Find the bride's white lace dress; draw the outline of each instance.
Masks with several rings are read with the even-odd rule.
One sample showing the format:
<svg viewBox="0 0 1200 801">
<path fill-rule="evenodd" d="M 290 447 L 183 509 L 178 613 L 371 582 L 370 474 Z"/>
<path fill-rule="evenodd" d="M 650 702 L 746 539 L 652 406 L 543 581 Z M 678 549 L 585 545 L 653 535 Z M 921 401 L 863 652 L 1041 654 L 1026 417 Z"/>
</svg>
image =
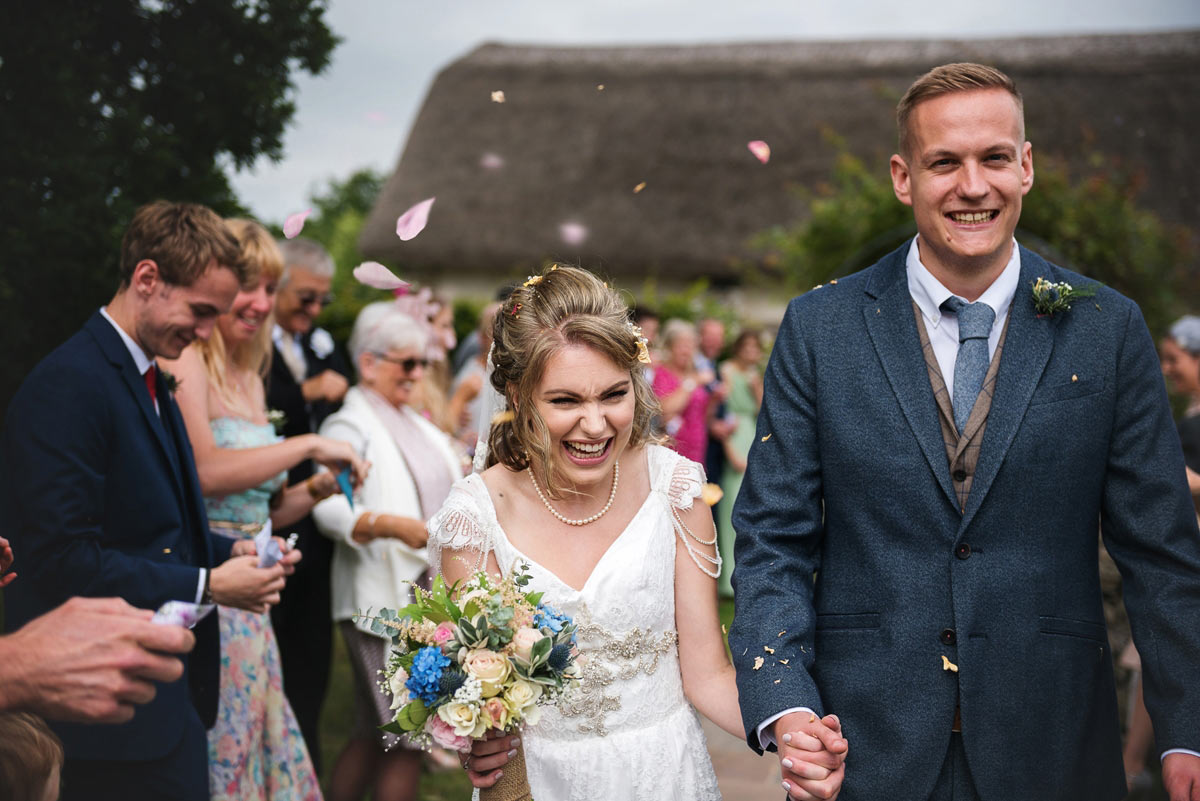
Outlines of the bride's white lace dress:
<svg viewBox="0 0 1200 801">
<path fill-rule="evenodd" d="M 498 523 L 488 490 L 476 473 L 456 483 L 441 510 L 429 522 L 431 556 L 437 561 L 442 550 L 466 551 L 483 556 L 492 550 L 503 571 L 522 561 L 530 565 L 531 588 L 544 591 L 543 600 L 577 622 L 582 684 L 559 708 L 545 708 L 541 720 L 522 734 L 533 797 L 539 801 L 651 800 L 674 799 L 702 800 L 721 799 L 698 716 L 683 694 L 675 626 L 674 581 L 676 546 L 682 541 L 699 568 L 712 573 L 712 565 L 692 547 L 673 510 L 689 509 L 705 483 L 702 467 L 665 448 L 649 444 L 647 451 L 651 491 L 631 521 L 602 557 L 581 589 L 576 590 L 514 548 Z"/>
</svg>

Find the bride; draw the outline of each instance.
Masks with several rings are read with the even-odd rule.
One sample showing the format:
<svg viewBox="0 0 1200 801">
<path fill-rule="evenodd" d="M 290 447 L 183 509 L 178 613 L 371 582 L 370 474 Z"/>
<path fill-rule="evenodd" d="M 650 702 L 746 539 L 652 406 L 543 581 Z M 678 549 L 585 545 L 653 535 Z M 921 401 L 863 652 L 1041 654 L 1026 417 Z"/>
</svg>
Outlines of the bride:
<svg viewBox="0 0 1200 801">
<path fill-rule="evenodd" d="M 658 405 L 644 377 L 645 346 L 618 294 L 585 270 L 555 266 L 514 290 L 495 317 L 492 384 L 513 410 L 497 416 L 490 432 L 486 470 L 460 480 L 429 525 L 431 562 L 451 582 L 483 568 L 500 575 L 519 563 L 530 564 L 531 588 L 546 592 L 542 601 L 577 623 L 581 688 L 558 707 L 547 708 L 539 723 L 515 735 L 477 742 L 465 766 L 475 787 L 492 786 L 522 738 L 533 797 L 551 799 L 720 799 L 696 710 L 739 738 L 744 736 L 733 669 L 728 661 L 718 619 L 716 581 L 720 566 L 711 511 L 698 497 L 706 479 L 700 466 L 655 443 L 650 427 Z"/>
</svg>

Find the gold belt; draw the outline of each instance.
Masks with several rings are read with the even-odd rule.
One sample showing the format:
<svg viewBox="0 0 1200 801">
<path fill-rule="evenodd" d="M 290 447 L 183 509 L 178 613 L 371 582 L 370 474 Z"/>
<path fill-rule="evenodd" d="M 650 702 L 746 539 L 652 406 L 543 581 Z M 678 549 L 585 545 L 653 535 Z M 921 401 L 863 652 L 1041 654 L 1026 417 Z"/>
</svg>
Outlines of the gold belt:
<svg viewBox="0 0 1200 801">
<path fill-rule="evenodd" d="M 223 521 L 209 520 L 210 528 L 216 528 L 234 530 L 248 534 L 255 534 L 261 530 L 265 524 L 247 523 L 238 523 L 230 521 Z"/>
</svg>

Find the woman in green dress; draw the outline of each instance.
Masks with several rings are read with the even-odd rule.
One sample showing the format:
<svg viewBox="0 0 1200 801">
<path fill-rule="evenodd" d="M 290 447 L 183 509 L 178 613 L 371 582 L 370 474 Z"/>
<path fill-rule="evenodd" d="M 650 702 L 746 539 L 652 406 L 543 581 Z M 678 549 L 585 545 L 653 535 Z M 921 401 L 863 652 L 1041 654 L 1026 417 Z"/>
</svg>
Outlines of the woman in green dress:
<svg viewBox="0 0 1200 801">
<path fill-rule="evenodd" d="M 763 353 L 760 331 L 748 329 L 742 331 L 734 341 L 731 357 L 720 365 L 721 379 L 729 389 L 725 404 L 728 415 L 736 419 L 737 424 L 724 444 L 726 460 L 720 482 L 724 497 L 718 507 L 719 548 L 722 560 L 719 590 L 723 597 L 732 597 L 731 576 L 734 564 L 733 549 L 735 534 L 731 521 L 732 511 L 741 483 L 749 450 L 755 434 L 758 411 L 761 404 L 763 391 L 760 363 Z"/>
</svg>

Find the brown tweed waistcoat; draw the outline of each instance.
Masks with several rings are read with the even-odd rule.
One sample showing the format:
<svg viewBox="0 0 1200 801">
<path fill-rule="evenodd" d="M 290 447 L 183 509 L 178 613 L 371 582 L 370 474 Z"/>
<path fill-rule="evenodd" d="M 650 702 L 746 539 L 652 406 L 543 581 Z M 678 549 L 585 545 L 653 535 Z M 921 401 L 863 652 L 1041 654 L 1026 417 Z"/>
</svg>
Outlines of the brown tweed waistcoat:
<svg viewBox="0 0 1200 801">
<path fill-rule="evenodd" d="M 913 301 L 913 307 L 925 362 L 939 412 L 939 420 L 953 485 L 961 512 L 965 509 L 977 464 L 992 400 L 996 377 L 1011 315 L 1006 320 L 979 394 L 961 435 L 957 432 L 950 396 L 943 378 L 919 306 Z"/>
</svg>

